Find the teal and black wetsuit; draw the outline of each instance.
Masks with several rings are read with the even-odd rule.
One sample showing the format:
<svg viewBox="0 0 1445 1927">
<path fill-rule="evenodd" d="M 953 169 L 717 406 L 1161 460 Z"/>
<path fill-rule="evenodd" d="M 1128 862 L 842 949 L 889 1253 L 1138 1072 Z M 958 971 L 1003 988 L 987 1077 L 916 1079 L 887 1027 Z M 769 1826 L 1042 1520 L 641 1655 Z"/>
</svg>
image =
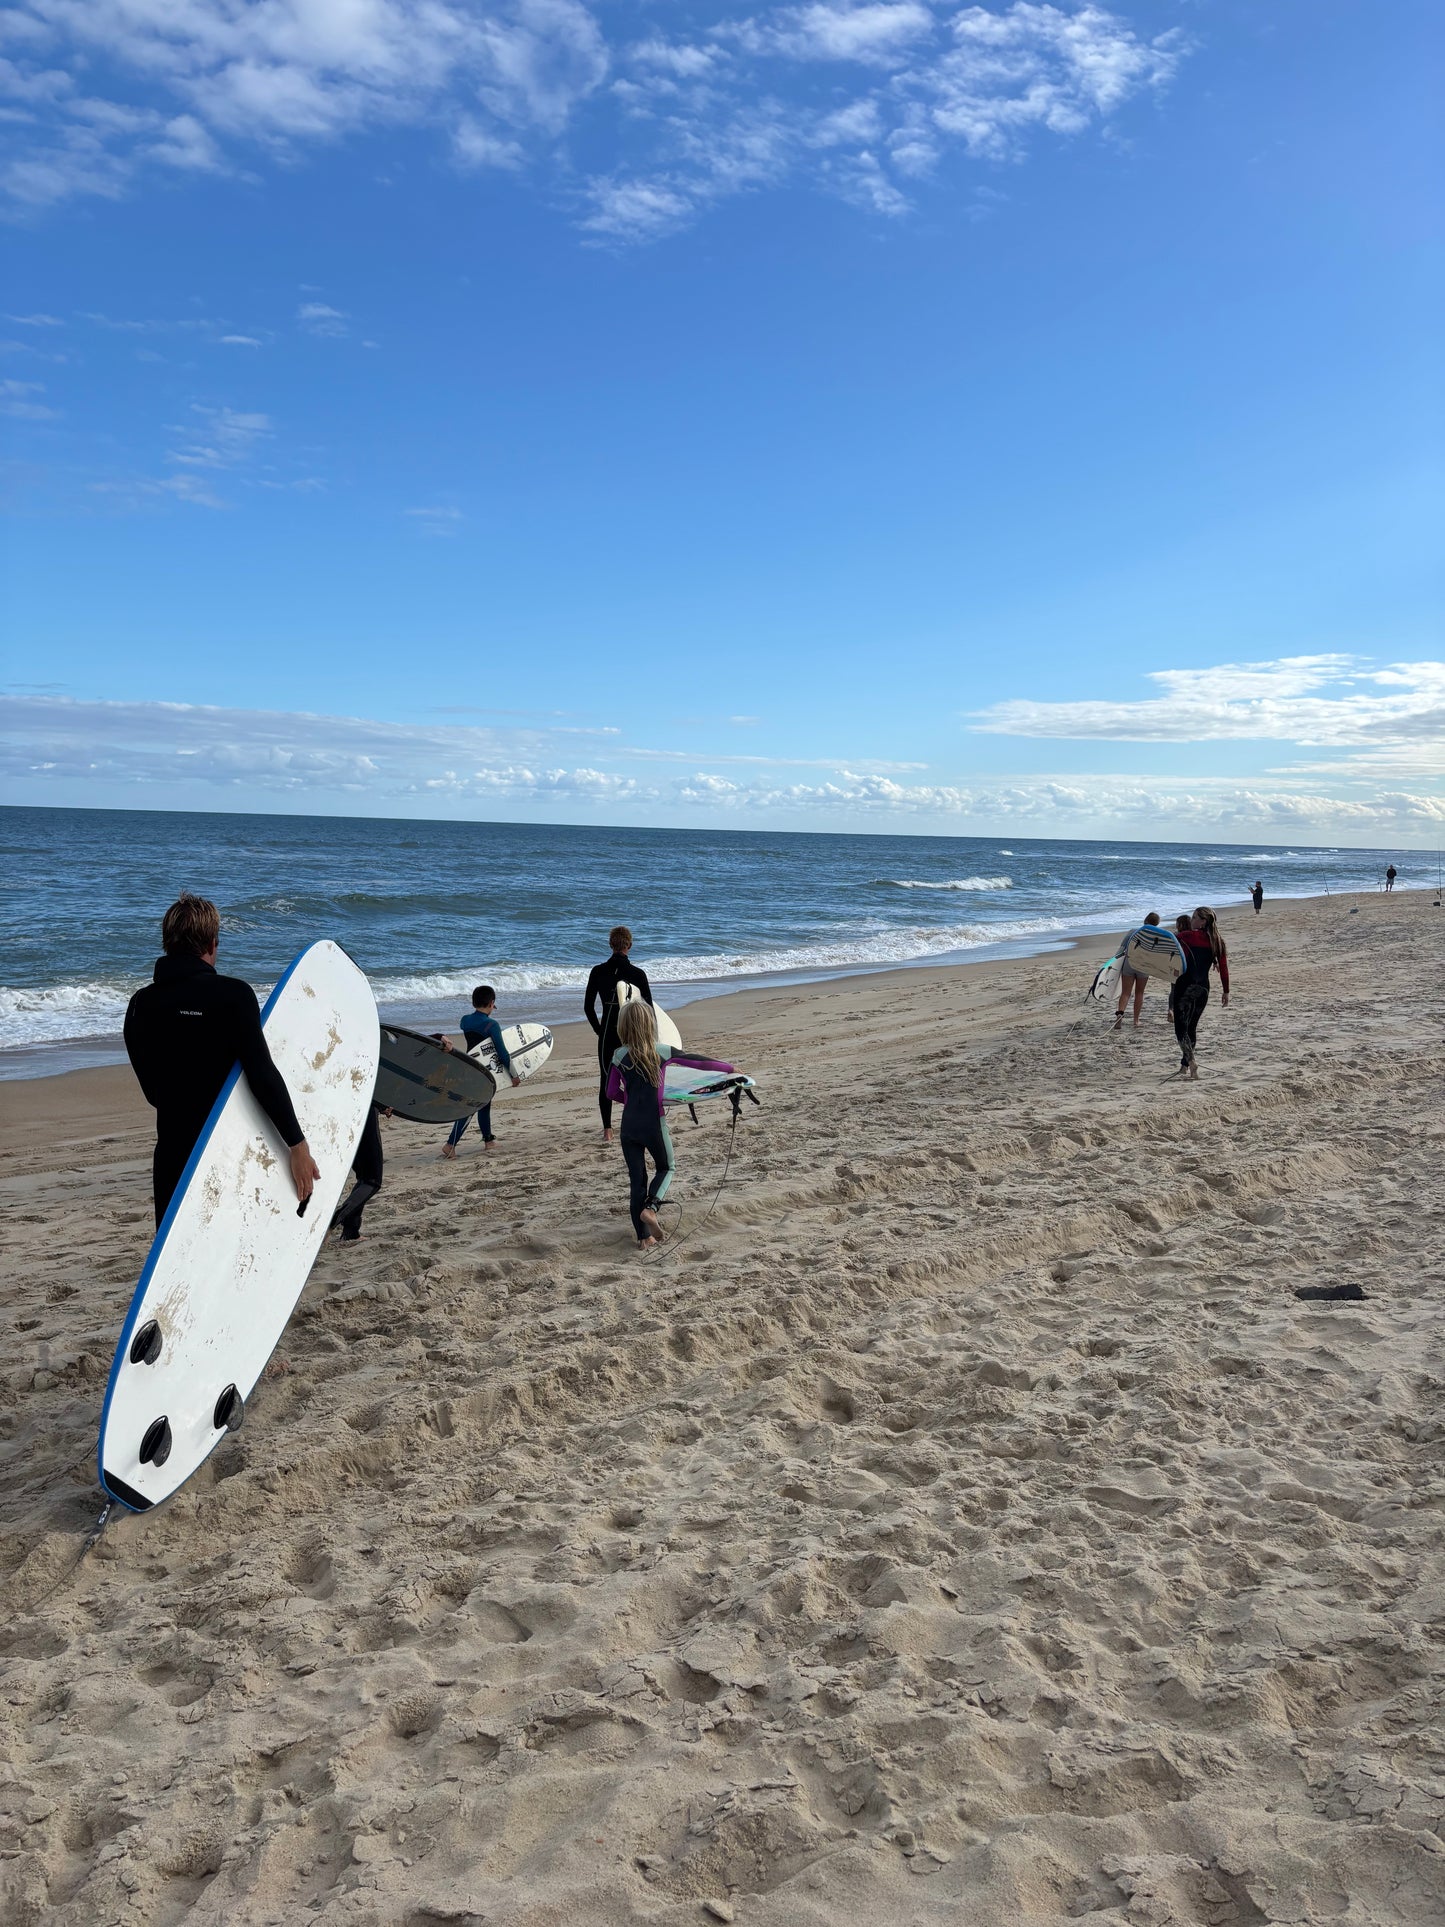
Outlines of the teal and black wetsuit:
<svg viewBox="0 0 1445 1927">
<path fill-rule="evenodd" d="M 734 1066 L 674 1051 L 667 1045 L 657 1051 L 663 1067 L 663 1086 L 650 1084 L 633 1064 L 625 1046 L 614 1051 L 604 1088 L 609 1101 L 622 1101 L 621 1144 L 630 1179 L 630 1214 L 639 1241 L 650 1235 L 641 1215 L 666 1199 L 677 1163 L 664 1115 L 665 1068 L 668 1063 L 729 1073 Z M 648 1155 L 653 1159 L 654 1174 L 649 1184 L 646 1165 Z"/>
</svg>

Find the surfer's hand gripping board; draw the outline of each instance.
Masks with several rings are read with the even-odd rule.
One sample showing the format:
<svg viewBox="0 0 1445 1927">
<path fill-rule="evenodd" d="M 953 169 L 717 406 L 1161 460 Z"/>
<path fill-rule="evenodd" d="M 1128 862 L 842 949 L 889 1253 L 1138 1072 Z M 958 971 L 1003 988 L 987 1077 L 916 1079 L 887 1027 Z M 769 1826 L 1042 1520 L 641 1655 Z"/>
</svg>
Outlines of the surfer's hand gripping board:
<svg viewBox="0 0 1445 1927">
<path fill-rule="evenodd" d="M 100 1418 L 99 1471 L 108 1494 L 134 1511 L 147 1509 L 174 1493 L 244 1416 L 245 1404 L 283 1332 L 327 1232 L 360 1138 L 376 1082 L 379 1042 L 376 1008 L 366 977 L 339 946 L 325 940 L 303 950 L 278 982 L 261 1015 L 266 1042 L 287 1085 L 317 1168 L 312 1194 L 299 1202 L 290 1157 L 236 1066 L 218 1096 L 154 1240 L 122 1328 Z"/>
</svg>

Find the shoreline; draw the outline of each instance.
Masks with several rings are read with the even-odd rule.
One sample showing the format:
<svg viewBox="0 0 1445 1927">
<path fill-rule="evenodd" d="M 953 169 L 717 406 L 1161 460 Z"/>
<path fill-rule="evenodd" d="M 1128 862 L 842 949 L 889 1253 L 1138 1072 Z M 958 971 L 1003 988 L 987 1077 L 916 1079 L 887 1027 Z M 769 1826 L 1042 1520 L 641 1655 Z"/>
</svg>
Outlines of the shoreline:
<svg viewBox="0 0 1445 1927">
<path fill-rule="evenodd" d="M 1075 956 L 1092 949 L 1107 932 L 1087 931 L 998 955 L 942 963 L 929 960 L 843 969 L 832 975 L 795 979 L 782 972 L 775 981 L 718 990 L 669 1007 L 679 1011 L 707 1009 L 708 1021 L 688 1025 L 690 1043 L 699 1033 L 713 1042 L 761 1012 L 814 995 L 827 997 L 873 985 L 885 997 L 902 982 L 960 982 L 1019 970 L 1029 963 Z M 95 1116 L 102 1134 L 149 1124 L 151 1116 L 126 1060 L 26 1077 L 0 1078 L 0 1153 L 15 1147 L 37 1128 L 64 1127 L 71 1119 Z M 547 1066 L 524 1090 L 547 1088 L 556 1069 L 594 1060 L 590 1033 L 581 1016 L 554 1024 L 555 1048 Z M 1276 925 L 1326 905 L 1341 905 L 1346 915 L 1366 902 L 1384 901 L 1380 892 L 1356 892 L 1313 898 L 1274 898 Z M 1227 939 L 1235 927 L 1258 927 L 1247 903 L 1224 906 L 1219 915 Z M 1078 981 L 1078 1001 L 1082 1010 L 1089 983 Z M 1398 891 L 1393 901 L 1430 894 Z"/>
<path fill-rule="evenodd" d="M 1070 929 L 1009 939 L 934 956 L 742 975 L 737 979 L 656 980 L 654 988 L 664 1006 L 673 1012 L 720 999 L 936 969 L 953 970 L 1024 961 L 1038 956 L 1067 953 L 1101 937 L 1118 934 L 1122 926 L 1086 918 Z M 13 1084 L 34 1084 L 127 1066 L 119 1032 L 34 1044 L 17 1044 L 0 1051 L 0 1093 Z M 414 1006 L 407 1006 L 408 1014 L 398 1015 L 392 999 L 378 1007 L 384 1021 L 420 1029 L 449 1029 L 440 1015 L 455 1008 L 456 999 L 437 1000 L 440 1009 L 416 1016 Z M 507 993 L 508 1021 L 541 1021 L 558 1035 L 584 1024 L 582 1016 L 534 1016 L 523 1001 L 529 992 Z M 1375 890 L 1268 898 L 1270 906 L 1369 902 L 1385 893 Z M 46 1070 L 43 1060 L 66 1053 L 103 1053 L 99 1061 Z M 1220 918 L 1248 909 L 1249 899 L 1218 899 Z M 1431 893 L 1419 890 L 1398 890 L 1397 897 Z M 529 993 L 544 1000 L 556 998 L 560 992 Z M 574 990 L 580 997 L 586 981 L 580 976 Z"/>
</svg>

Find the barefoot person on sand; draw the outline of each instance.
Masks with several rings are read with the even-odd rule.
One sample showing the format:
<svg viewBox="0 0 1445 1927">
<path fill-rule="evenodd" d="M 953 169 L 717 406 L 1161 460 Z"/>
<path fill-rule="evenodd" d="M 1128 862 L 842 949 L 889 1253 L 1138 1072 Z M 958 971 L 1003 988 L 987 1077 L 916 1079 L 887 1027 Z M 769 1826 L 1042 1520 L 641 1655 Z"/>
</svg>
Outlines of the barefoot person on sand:
<svg viewBox="0 0 1445 1927">
<path fill-rule="evenodd" d="M 1147 986 L 1147 977 L 1130 970 L 1127 960 L 1129 934 L 1125 936 L 1116 955 L 1121 958 L 1120 992 L 1113 1029 L 1117 1031 L 1122 1029 L 1125 1012 L 1132 996 L 1134 1006 L 1133 1027 L 1140 1028 L 1143 1004 Z M 1159 913 L 1150 911 L 1144 920 L 1144 926 L 1158 926 L 1161 920 Z"/>
<path fill-rule="evenodd" d="M 489 1039 L 492 1043 L 500 1069 L 508 1074 L 512 1087 L 516 1088 L 521 1081 L 512 1070 L 511 1059 L 502 1040 L 501 1028 L 495 1017 L 495 990 L 489 985 L 478 985 L 472 993 L 472 1010 L 461 1017 L 460 1026 L 469 1052 Z M 443 1157 L 453 1161 L 457 1155 L 457 1147 L 471 1120 L 465 1115 L 454 1124 L 442 1152 Z M 491 1129 L 491 1108 L 489 1103 L 477 1112 L 477 1121 L 485 1152 L 497 1141 Z"/>
<path fill-rule="evenodd" d="M 1229 1005 L 1230 987 L 1226 947 L 1218 929 L 1215 913 L 1207 907 L 1200 907 L 1194 912 L 1188 929 L 1180 932 L 1179 937 L 1188 958 L 1188 967 L 1174 987 L 1172 1003 L 1176 1034 L 1181 1050 L 1180 1074 L 1197 1081 L 1196 1041 L 1198 1024 L 1209 999 L 1211 968 L 1217 967 L 1222 987 L 1222 1008 Z"/>
<path fill-rule="evenodd" d="M 608 1093 L 611 1066 L 617 1046 L 619 1007 L 616 985 L 624 981 L 636 986 L 647 1006 L 652 1004 L 652 996 L 646 973 L 628 960 L 633 940 L 631 931 L 625 926 L 616 926 L 609 934 L 610 955 L 607 961 L 593 968 L 589 976 L 584 997 L 584 1012 L 597 1037 L 599 1072 L 599 1104 L 604 1142 L 611 1142 L 612 1101 Z"/>
<path fill-rule="evenodd" d="M 298 1121 L 284 1080 L 274 1064 L 261 1029 L 259 1004 L 250 984 L 215 972 L 221 918 L 213 902 L 187 893 L 168 909 L 161 924 L 164 954 L 154 965 L 154 981 L 131 997 L 124 1023 L 124 1043 L 145 1097 L 157 1113 L 157 1138 L 153 1160 L 153 1195 L 158 1227 L 219 1093 L 238 1060 L 252 1092 L 288 1148 L 292 1180 L 301 1203 L 310 1198 L 319 1173 Z"/>
<path fill-rule="evenodd" d="M 618 1045 L 608 1070 L 607 1096 L 624 1104 L 619 1137 L 630 1180 L 630 1213 L 641 1249 L 661 1244 L 664 1234 L 655 1209 L 667 1196 L 675 1167 L 675 1156 L 664 1116 L 664 1075 L 667 1062 L 728 1074 L 731 1065 L 678 1052 L 658 1044 L 655 1018 L 649 1005 L 634 1000 L 622 1006 L 617 1018 Z M 651 1156 L 655 1172 L 649 1184 L 646 1160 Z"/>
<path fill-rule="evenodd" d="M 1251 898 L 1255 914 L 1260 914 L 1264 898 L 1264 889 L 1262 881 L 1257 880 L 1252 887 Z"/>
</svg>

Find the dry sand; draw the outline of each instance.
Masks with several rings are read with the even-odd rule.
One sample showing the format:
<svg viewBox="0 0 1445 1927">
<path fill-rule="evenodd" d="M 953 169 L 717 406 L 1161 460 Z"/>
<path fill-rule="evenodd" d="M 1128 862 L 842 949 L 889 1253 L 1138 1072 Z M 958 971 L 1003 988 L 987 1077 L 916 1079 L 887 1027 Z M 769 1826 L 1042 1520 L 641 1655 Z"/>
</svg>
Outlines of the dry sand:
<svg viewBox="0 0 1445 1927">
<path fill-rule="evenodd" d="M 704 1224 L 724 1161 L 726 1119 L 679 1127 L 684 1238 L 652 1261 L 632 1249 L 620 1155 L 598 1144 L 585 1032 L 497 1111 L 498 1150 L 440 1163 L 436 1133 L 389 1125 L 387 1183 L 357 1249 L 327 1247 L 243 1430 L 159 1513 L 117 1517 L 78 1571 L 75 1556 L 98 1508 L 92 1443 L 111 1349 L 150 1237 L 147 1116 L 121 1071 L 6 1087 L 0 1189 L 9 1215 L 9 1355 L 0 1378 L 1 1917 L 7 1922 L 547 1923 L 968 1923 L 1421 1923 L 1445 1920 L 1445 1424 L 1441 1411 L 1443 910 L 1404 893 L 1230 913 L 1235 1002 L 1205 1016 L 1201 1083 L 1179 1086 L 1157 992 L 1137 1036 L 1079 1005 L 1093 955 L 910 973 L 705 1002 L 683 1013 L 689 1042 L 755 1070 L 767 1107 L 744 1117 L 729 1186 Z M 1363 1303 L 1300 1302 L 1296 1285 L 1360 1283 Z"/>
</svg>

